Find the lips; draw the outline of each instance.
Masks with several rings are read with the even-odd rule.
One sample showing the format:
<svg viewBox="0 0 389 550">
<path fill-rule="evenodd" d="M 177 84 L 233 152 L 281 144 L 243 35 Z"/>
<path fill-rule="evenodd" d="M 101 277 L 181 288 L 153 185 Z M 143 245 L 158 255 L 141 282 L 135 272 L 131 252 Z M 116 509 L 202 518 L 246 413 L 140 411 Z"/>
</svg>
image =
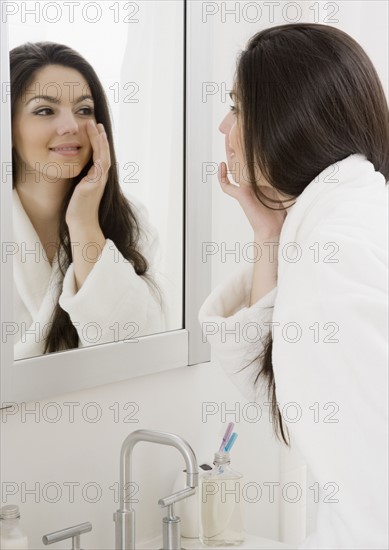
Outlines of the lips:
<svg viewBox="0 0 389 550">
<path fill-rule="evenodd" d="M 81 146 L 62 145 L 52 148 L 50 148 L 50 151 L 56 155 L 62 157 L 79 157 L 79 153 L 81 148 Z"/>
<path fill-rule="evenodd" d="M 50 150 L 57 151 L 73 151 L 77 150 L 81 148 L 81 146 L 79 143 L 73 142 L 68 142 L 70 143 L 65 143 L 49 148 Z"/>
<path fill-rule="evenodd" d="M 50 148 L 50 150 L 55 151 L 75 151 L 81 148 L 82 147 L 57 147 L 55 148 Z"/>
</svg>

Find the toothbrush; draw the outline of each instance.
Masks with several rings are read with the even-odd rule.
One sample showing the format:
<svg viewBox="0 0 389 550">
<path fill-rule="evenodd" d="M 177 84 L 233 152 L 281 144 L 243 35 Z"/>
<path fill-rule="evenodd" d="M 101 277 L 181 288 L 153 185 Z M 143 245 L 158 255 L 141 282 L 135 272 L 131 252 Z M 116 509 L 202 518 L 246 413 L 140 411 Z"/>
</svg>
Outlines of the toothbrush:
<svg viewBox="0 0 389 550">
<path fill-rule="evenodd" d="M 218 452 L 220 453 L 224 451 L 223 450 L 229 439 L 234 428 L 234 423 L 230 422 L 225 433 L 221 444 Z"/>
<path fill-rule="evenodd" d="M 229 452 L 234 444 L 237 438 L 238 435 L 235 431 L 231 436 L 226 445 L 224 449 L 224 452 Z"/>
</svg>

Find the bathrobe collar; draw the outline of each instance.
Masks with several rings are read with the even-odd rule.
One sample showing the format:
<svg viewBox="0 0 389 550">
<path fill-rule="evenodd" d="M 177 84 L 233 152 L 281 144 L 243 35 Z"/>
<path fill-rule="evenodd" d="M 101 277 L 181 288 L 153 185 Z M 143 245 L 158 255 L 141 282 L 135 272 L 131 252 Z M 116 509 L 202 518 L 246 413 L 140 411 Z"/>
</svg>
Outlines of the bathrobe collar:
<svg viewBox="0 0 389 550">
<path fill-rule="evenodd" d="M 349 156 L 327 167 L 315 177 L 297 198 L 294 204 L 290 208 L 283 224 L 279 240 L 278 271 L 278 281 L 284 276 L 286 269 L 292 265 L 290 261 L 284 258 L 282 252 L 287 244 L 292 242 L 299 243 L 305 240 L 320 221 L 320 216 L 326 216 L 328 206 L 337 201 L 344 201 L 348 203 L 352 200 L 353 196 L 360 195 L 365 197 L 370 194 L 373 200 L 373 193 L 380 193 L 380 187 L 385 187 L 385 178 L 364 155 L 357 153 Z M 368 194 L 365 188 L 369 189 Z"/>
<path fill-rule="evenodd" d="M 13 189 L 13 236 L 15 251 L 13 260 L 14 280 L 17 290 L 21 298 L 33 319 L 37 317 L 42 305 L 50 284 L 54 284 L 59 272 L 57 256 L 56 254 L 52 264 L 50 265 L 39 237 L 32 223 L 23 207 L 16 189 Z"/>
</svg>

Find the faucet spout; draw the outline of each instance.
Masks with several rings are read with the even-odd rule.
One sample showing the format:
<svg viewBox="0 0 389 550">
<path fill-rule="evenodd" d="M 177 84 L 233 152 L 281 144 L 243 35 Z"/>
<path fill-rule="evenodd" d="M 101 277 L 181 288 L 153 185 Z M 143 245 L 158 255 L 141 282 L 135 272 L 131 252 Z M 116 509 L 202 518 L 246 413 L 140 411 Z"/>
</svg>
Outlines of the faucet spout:
<svg viewBox="0 0 389 550">
<path fill-rule="evenodd" d="M 135 550 L 135 512 L 132 507 L 131 502 L 127 495 L 129 495 L 131 490 L 131 480 L 132 452 L 134 447 L 139 441 L 143 441 L 172 446 L 178 449 L 184 458 L 186 466 L 186 471 L 187 487 L 194 488 L 198 486 L 198 469 L 196 457 L 193 450 L 185 440 L 174 434 L 149 430 L 136 430 L 128 435 L 122 445 L 120 459 L 120 484 L 119 488 L 120 498 L 120 509 L 114 514 L 115 528 L 115 546 L 116 550 Z"/>
</svg>

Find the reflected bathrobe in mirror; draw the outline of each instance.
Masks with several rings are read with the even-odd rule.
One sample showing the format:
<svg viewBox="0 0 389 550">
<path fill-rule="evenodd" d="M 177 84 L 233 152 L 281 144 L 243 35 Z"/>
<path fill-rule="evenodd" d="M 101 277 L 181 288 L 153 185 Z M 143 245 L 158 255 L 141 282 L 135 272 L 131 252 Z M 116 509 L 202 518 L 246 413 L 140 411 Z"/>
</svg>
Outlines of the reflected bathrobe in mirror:
<svg viewBox="0 0 389 550">
<path fill-rule="evenodd" d="M 273 330 L 272 360 L 276 386 L 277 401 L 293 445 L 297 446 L 320 489 L 315 531 L 309 534 L 299 548 L 323 549 L 388 548 L 388 220 L 388 186 L 385 179 L 363 155 L 354 154 L 328 167 L 307 186 L 288 212 L 279 238 L 277 286 L 250 307 L 253 264 L 244 264 L 212 292 L 201 307 L 199 318 L 203 332 L 212 346 L 212 355 L 249 401 L 263 399 L 268 402 L 264 383 L 254 392 L 253 381 L 261 366 L 257 358 L 263 349 L 262 343 L 269 331 Z M 288 403 L 296 403 L 288 417 Z M 314 406 L 319 411 L 319 418 L 314 418 Z M 252 360 L 256 360 L 247 368 L 237 372 Z"/>
<path fill-rule="evenodd" d="M 161 332 L 166 326 L 165 310 L 161 308 L 158 297 L 154 290 L 142 276 L 137 275 L 131 263 L 126 261 L 111 239 L 107 239 L 100 256 L 80 289 L 77 292 L 73 263 L 67 268 L 62 284 L 57 258 L 50 264 L 45 254 L 38 236 L 28 216 L 23 207 L 16 189 L 13 189 L 13 224 L 14 246 L 13 264 L 14 274 L 14 320 L 12 328 L 14 340 L 14 360 L 27 358 L 43 354 L 45 340 L 54 308 L 59 299 L 60 305 L 69 315 L 79 335 L 79 347 L 83 347 L 122 340 L 134 340 L 139 336 Z M 150 224 L 145 207 L 134 197 L 128 197 L 140 226 L 139 249 L 149 263 L 148 273 L 156 280 L 157 268 L 160 257 L 159 239 L 155 228 Z M 96 257 L 96 246 L 89 253 L 91 258 Z"/>
</svg>

